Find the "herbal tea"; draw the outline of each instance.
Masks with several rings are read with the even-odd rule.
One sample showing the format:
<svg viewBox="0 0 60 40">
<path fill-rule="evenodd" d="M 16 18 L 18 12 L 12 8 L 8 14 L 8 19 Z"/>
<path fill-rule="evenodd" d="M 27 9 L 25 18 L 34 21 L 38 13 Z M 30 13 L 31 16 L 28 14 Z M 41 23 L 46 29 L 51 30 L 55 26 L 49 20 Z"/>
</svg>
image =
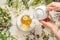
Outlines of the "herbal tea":
<svg viewBox="0 0 60 40">
<path fill-rule="evenodd" d="M 29 15 L 24 15 L 23 17 L 22 15 L 21 22 L 21 23 L 29 27 L 29 26 L 32 22 L 32 20 Z"/>
</svg>

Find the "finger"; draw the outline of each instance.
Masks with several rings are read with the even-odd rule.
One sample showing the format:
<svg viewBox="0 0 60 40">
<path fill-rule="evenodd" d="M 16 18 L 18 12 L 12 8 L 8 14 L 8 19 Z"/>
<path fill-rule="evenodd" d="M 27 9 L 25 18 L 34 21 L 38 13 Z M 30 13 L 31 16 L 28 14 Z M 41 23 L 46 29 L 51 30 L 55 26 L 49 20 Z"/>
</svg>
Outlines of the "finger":
<svg viewBox="0 0 60 40">
<path fill-rule="evenodd" d="M 56 34 L 56 35 L 60 40 L 60 28 Z"/>
<path fill-rule="evenodd" d="M 55 24 L 50 22 L 40 21 L 40 22 L 48 28 L 54 33 L 56 34 L 58 30 L 57 24 L 56 26 Z"/>
<path fill-rule="evenodd" d="M 54 10 L 56 5 L 54 4 L 57 2 L 54 2 L 50 3 L 50 4 L 46 6 L 47 11 L 51 11 Z"/>
<path fill-rule="evenodd" d="M 56 2 L 51 2 L 53 3 L 48 4 L 47 7 L 54 7 Z"/>
<path fill-rule="evenodd" d="M 47 12 L 51 11 L 55 9 L 54 7 L 46 7 L 47 11 Z"/>
</svg>

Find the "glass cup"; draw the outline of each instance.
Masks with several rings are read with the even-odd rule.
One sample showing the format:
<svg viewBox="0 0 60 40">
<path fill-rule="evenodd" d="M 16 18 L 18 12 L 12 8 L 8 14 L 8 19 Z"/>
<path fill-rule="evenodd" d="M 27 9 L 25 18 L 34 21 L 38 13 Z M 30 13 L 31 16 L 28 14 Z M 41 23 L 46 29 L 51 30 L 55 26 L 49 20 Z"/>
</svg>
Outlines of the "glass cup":
<svg viewBox="0 0 60 40">
<path fill-rule="evenodd" d="M 37 7 L 36 6 L 33 16 L 34 14 L 34 18 L 38 20 L 45 20 L 46 22 L 46 19 L 50 19 L 48 17 L 48 13 L 46 11 L 46 6 L 45 5 L 41 5 Z"/>
</svg>

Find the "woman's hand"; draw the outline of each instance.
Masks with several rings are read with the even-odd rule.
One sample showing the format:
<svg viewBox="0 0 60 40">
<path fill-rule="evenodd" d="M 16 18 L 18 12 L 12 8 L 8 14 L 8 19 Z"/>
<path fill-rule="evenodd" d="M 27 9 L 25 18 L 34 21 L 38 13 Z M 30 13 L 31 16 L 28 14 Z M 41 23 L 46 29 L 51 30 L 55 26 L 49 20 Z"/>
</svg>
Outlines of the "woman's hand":
<svg viewBox="0 0 60 40">
<path fill-rule="evenodd" d="M 53 2 L 48 5 L 47 6 L 47 11 L 53 11 L 51 10 L 60 11 L 60 2 Z"/>
<path fill-rule="evenodd" d="M 60 38 L 60 30 L 57 25 L 51 22 L 40 21 L 44 26 L 45 27 L 49 29 L 59 38 Z"/>
<path fill-rule="evenodd" d="M 59 38 L 60 38 L 60 30 L 57 25 L 49 21 L 45 22 L 47 21 L 40 21 L 43 25 L 49 29 Z M 60 11 L 60 2 L 53 2 L 48 5 L 47 4 L 47 8 L 46 6 L 48 12 L 53 10 L 58 11 Z"/>
</svg>

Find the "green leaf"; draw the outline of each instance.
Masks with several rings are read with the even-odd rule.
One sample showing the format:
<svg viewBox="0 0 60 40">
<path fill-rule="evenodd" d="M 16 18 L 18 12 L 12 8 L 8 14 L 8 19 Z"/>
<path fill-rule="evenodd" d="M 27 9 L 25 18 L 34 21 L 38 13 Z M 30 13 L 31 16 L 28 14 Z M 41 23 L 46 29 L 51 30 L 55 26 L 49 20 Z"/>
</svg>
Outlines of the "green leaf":
<svg viewBox="0 0 60 40">
<path fill-rule="evenodd" d="M 32 0 L 34 1 L 30 4 L 33 6 L 38 4 L 41 3 L 41 0 Z"/>
<path fill-rule="evenodd" d="M 18 0 L 16 0 L 16 6 L 15 6 L 17 10 L 18 8 Z"/>
<path fill-rule="evenodd" d="M 13 0 L 7 0 L 7 3 L 9 7 L 13 4 L 12 1 Z"/>
<path fill-rule="evenodd" d="M 22 0 L 23 4 L 25 5 L 28 10 L 29 8 L 27 2 L 28 4 L 28 0 Z"/>
<path fill-rule="evenodd" d="M 45 0 L 45 1 L 47 5 L 53 1 L 54 0 Z"/>
<path fill-rule="evenodd" d="M 29 37 L 27 37 L 26 40 L 29 40 Z"/>
<path fill-rule="evenodd" d="M 0 38 L 3 40 L 7 40 L 7 35 L 3 33 L 4 34 L 0 33 Z"/>
</svg>

